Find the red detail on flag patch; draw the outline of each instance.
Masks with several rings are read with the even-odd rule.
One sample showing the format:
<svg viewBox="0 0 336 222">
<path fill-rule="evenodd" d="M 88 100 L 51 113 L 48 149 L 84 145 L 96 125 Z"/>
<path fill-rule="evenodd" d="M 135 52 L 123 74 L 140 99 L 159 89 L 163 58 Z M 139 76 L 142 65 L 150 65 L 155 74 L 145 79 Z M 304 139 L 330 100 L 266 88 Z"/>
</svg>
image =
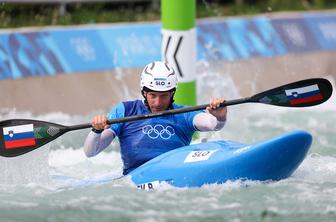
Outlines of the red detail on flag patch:
<svg viewBox="0 0 336 222">
<path fill-rule="evenodd" d="M 29 139 L 26 139 L 10 141 L 5 141 L 5 148 L 8 149 L 18 148 L 21 147 L 32 146 L 36 145 L 36 140 L 33 138 Z"/>
<path fill-rule="evenodd" d="M 323 100 L 323 98 L 321 94 L 319 94 L 317 95 L 304 98 L 289 100 L 289 103 L 292 105 L 301 104 L 305 103 L 312 102 L 320 100 Z"/>
</svg>

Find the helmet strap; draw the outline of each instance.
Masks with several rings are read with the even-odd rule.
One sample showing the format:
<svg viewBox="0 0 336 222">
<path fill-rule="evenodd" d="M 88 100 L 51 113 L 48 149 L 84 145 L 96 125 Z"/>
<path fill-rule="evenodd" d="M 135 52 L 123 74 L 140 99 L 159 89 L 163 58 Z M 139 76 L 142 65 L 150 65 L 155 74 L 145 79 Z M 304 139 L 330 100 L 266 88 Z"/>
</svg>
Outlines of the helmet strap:
<svg viewBox="0 0 336 222">
<path fill-rule="evenodd" d="M 174 109 L 173 105 L 174 101 L 174 96 L 176 91 L 175 87 L 172 92 L 171 100 L 169 106 L 168 110 L 169 109 Z"/>
<path fill-rule="evenodd" d="M 145 95 L 145 91 L 143 90 L 142 89 L 141 93 L 144 98 L 144 103 L 146 107 L 147 107 L 150 112 L 151 112 L 151 110 L 148 104 L 147 97 Z"/>
</svg>

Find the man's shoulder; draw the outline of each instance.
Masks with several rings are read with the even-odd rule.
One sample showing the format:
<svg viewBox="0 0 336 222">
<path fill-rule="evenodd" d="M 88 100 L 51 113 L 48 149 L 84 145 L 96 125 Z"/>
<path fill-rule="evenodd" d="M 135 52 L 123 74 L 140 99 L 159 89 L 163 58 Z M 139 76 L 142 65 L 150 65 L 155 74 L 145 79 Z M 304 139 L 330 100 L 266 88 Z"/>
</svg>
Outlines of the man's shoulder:
<svg viewBox="0 0 336 222">
<path fill-rule="evenodd" d="M 187 112 L 183 113 L 184 115 L 191 116 L 195 116 L 196 114 L 206 112 L 203 110 L 195 110 L 197 111 Z M 182 105 L 173 103 L 174 110 L 175 109 L 183 108 L 190 107 L 192 106 L 188 105 Z"/>
<path fill-rule="evenodd" d="M 193 107 L 190 105 L 182 105 L 174 103 L 173 104 L 174 109 L 184 108 L 189 107 Z"/>
<path fill-rule="evenodd" d="M 138 99 L 133 99 L 135 100 L 129 100 L 121 102 L 121 103 L 126 104 L 124 103 L 134 104 L 139 103 L 143 103 L 142 100 Z"/>
<path fill-rule="evenodd" d="M 142 109 L 143 103 L 141 100 L 128 100 L 130 101 L 126 101 L 120 102 L 114 105 L 111 110 L 109 114 L 110 117 L 124 117 L 134 112 L 134 110 Z"/>
<path fill-rule="evenodd" d="M 143 101 L 138 99 L 134 100 L 123 101 L 121 104 L 123 104 L 126 109 L 128 108 L 135 107 L 140 107 L 138 106 L 142 107 L 143 105 Z"/>
<path fill-rule="evenodd" d="M 123 102 L 125 116 L 129 116 L 138 115 L 145 113 L 147 109 L 142 100 L 136 99 L 138 100 L 134 100 L 128 101 Z"/>
<path fill-rule="evenodd" d="M 187 107 L 191 107 L 187 105 L 182 105 L 174 103 L 173 104 L 174 109 L 182 108 Z"/>
</svg>

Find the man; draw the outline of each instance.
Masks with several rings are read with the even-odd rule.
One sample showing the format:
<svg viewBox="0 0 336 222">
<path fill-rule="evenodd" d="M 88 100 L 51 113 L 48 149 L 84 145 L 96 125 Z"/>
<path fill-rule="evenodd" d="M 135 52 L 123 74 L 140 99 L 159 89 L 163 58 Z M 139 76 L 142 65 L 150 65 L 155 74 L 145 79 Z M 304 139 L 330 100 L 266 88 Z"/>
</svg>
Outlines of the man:
<svg viewBox="0 0 336 222">
<path fill-rule="evenodd" d="M 225 101 L 222 99 L 213 99 L 207 109 L 208 112 L 201 111 L 197 111 L 147 119 L 129 122 L 107 125 L 107 119 L 120 118 L 128 116 L 141 115 L 158 112 L 170 109 L 174 109 L 184 107 L 174 103 L 173 99 L 177 84 L 177 76 L 172 67 L 166 63 L 162 62 L 154 62 L 147 65 L 142 72 L 140 85 L 144 101 L 139 100 L 123 102 L 116 105 L 109 114 L 108 117 L 101 115 L 95 116 L 92 120 L 92 130 L 87 137 L 84 146 L 84 151 L 87 157 L 95 156 L 109 145 L 115 137 L 119 138 L 122 160 L 124 165 L 123 170 L 124 175 L 151 159 L 170 150 L 189 145 L 195 131 L 210 131 L 222 129 L 225 123 L 227 111 L 226 107 L 220 107 L 220 103 Z"/>
</svg>

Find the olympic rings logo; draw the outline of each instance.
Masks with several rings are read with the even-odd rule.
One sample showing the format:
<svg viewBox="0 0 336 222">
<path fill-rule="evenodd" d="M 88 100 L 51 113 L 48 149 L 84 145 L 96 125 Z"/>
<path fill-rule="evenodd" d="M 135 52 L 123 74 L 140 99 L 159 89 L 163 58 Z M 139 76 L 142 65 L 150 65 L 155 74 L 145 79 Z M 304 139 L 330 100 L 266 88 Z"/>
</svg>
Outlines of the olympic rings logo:
<svg viewBox="0 0 336 222">
<path fill-rule="evenodd" d="M 158 124 L 153 127 L 152 125 L 146 125 L 142 128 L 142 132 L 147 135 L 148 135 L 148 137 L 152 139 L 156 139 L 159 137 L 162 139 L 167 140 L 171 138 L 175 133 L 174 128 L 170 126 L 164 127 L 163 125 L 159 124 Z"/>
</svg>

